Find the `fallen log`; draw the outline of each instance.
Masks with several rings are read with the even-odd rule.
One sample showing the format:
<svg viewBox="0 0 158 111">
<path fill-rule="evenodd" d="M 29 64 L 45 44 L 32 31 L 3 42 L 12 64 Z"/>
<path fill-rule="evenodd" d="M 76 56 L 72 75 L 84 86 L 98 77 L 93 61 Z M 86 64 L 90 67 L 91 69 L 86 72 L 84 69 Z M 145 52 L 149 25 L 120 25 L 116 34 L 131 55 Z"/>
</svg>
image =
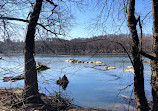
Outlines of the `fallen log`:
<svg viewBox="0 0 158 111">
<path fill-rule="evenodd" d="M 24 79 L 24 74 L 19 75 L 14 77 L 4 77 L 3 80 L 4 82 L 8 82 L 8 81 L 12 82 L 16 82 L 15 81 Z"/>
<path fill-rule="evenodd" d="M 41 71 L 46 70 L 51 68 L 49 67 L 44 64 L 40 62 L 38 62 L 38 66 L 36 67 L 37 71 Z"/>
<path fill-rule="evenodd" d="M 19 75 L 14 77 L 4 77 L 3 80 L 4 82 L 8 82 L 8 81 L 12 82 L 16 82 L 15 81 L 24 79 L 24 74 Z M 36 68 L 38 72 L 43 71 L 51 68 L 49 67 L 44 64 L 40 62 L 38 62 L 38 66 Z"/>
</svg>

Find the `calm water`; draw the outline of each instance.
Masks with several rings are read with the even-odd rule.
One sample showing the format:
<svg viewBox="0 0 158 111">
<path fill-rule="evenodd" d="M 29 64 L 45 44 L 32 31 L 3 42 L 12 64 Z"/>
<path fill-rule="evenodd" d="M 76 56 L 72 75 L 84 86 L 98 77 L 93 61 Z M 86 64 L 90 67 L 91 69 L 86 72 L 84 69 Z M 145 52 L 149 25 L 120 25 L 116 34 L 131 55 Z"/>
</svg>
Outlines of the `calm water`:
<svg viewBox="0 0 158 111">
<path fill-rule="evenodd" d="M 49 95 L 60 91 L 64 97 L 72 99 L 74 103 L 81 106 L 86 107 L 105 108 L 113 106 L 115 104 L 128 104 L 128 102 L 123 100 L 120 96 L 116 95 L 123 94 L 127 96 L 130 96 L 133 88 L 133 85 L 124 90 L 120 92 L 119 90 L 124 88 L 129 84 L 133 83 L 133 73 L 129 72 L 124 72 L 124 69 L 126 69 L 126 66 L 132 66 L 128 58 L 125 54 L 114 54 L 94 55 L 96 56 L 90 55 L 48 55 L 44 54 L 42 55 L 36 55 L 36 60 L 45 64 L 51 68 L 51 69 L 41 72 L 38 76 L 40 92 L 45 93 Z M 0 60 L 0 74 L 1 74 L 0 78 L 11 76 L 15 76 L 23 73 L 24 65 L 24 58 L 22 54 L 17 54 L 19 55 L 14 54 L 9 56 L 4 55 L 0 55 L 6 60 Z M 95 64 L 79 63 L 68 63 L 63 60 L 68 59 L 74 59 L 88 61 L 103 61 L 105 64 L 116 67 L 116 69 L 106 70 L 97 70 L 89 67 L 96 65 Z M 150 95 L 151 90 L 150 81 L 150 68 L 149 64 L 145 63 L 144 65 L 145 73 L 145 88 L 146 94 L 148 99 L 151 99 L 151 93 Z M 4 82 L 0 79 L 0 87 L 23 87 L 24 81 L 22 80 L 15 82 Z M 65 74 L 68 78 L 69 82 L 68 86 L 65 91 L 62 88 L 55 84 L 58 79 Z M 144 61 L 148 61 L 145 58 Z M 98 67 L 102 69 L 102 67 Z"/>
</svg>

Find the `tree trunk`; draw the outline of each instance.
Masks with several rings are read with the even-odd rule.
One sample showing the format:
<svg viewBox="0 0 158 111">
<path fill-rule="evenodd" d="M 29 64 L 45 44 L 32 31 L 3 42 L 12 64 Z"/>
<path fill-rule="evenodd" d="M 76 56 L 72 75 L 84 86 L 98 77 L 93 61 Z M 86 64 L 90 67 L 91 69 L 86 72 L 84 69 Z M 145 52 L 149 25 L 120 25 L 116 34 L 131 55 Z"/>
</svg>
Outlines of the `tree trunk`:
<svg viewBox="0 0 158 111">
<path fill-rule="evenodd" d="M 135 12 L 135 0 L 129 0 L 128 15 L 128 28 L 129 26 L 132 42 L 132 53 L 133 59 L 134 75 L 134 86 L 135 102 L 137 111 L 145 111 L 149 110 L 149 108 L 145 94 L 144 89 L 144 80 L 143 69 L 144 69 L 141 56 L 139 52 L 139 40 L 136 27 L 137 23 L 137 21 L 134 14 Z"/>
<path fill-rule="evenodd" d="M 153 106 L 152 110 L 154 111 L 158 111 L 158 61 L 154 60 L 151 60 L 151 69 L 152 73 L 151 78 L 152 94 L 153 98 Z M 153 45 L 152 54 L 154 57 L 158 57 L 158 0 L 152 0 L 152 6 L 153 22 Z"/>
<path fill-rule="evenodd" d="M 26 103 L 34 102 L 36 103 L 40 100 L 38 96 L 38 85 L 37 76 L 36 67 L 36 63 L 34 59 L 34 55 L 35 51 L 34 52 L 35 46 L 35 40 L 34 42 L 36 27 L 37 23 L 40 13 L 40 12 L 42 5 L 42 1 L 44 0 L 35 0 L 33 12 L 32 12 L 29 23 L 26 36 L 25 41 L 25 47 L 24 51 L 25 59 L 25 81 L 24 94 L 24 98 Z"/>
</svg>

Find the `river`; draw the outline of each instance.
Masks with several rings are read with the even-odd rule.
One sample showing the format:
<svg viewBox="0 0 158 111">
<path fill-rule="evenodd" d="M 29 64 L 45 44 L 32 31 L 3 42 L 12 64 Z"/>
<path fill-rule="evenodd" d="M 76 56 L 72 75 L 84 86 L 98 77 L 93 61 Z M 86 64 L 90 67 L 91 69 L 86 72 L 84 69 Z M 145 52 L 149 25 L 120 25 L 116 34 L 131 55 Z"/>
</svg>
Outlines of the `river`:
<svg viewBox="0 0 158 111">
<path fill-rule="evenodd" d="M 45 71 L 41 71 L 38 75 L 39 88 L 40 92 L 45 93 L 49 95 L 54 94 L 61 92 L 63 97 L 69 98 L 73 103 L 83 107 L 104 108 L 109 108 L 116 104 L 128 104 L 128 102 L 124 100 L 120 97 L 120 93 L 121 94 L 128 96 L 129 98 L 133 89 L 133 84 L 124 90 L 120 90 L 133 83 L 133 72 L 125 72 L 126 67 L 131 65 L 130 61 L 126 54 L 107 54 L 85 55 L 62 55 L 42 54 L 38 54 L 34 57 L 37 62 L 41 62 L 52 68 Z M 3 77 L 15 76 L 23 73 L 24 65 L 24 58 L 23 54 L 16 54 L 8 55 L 0 54 L 5 59 L 0 61 L 0 87 L 23 87 L 25 81 L 21 80 L 14 82 L 3 82 Z M 107 65 L 112 66 L 117 68 L 115 69 L 106 70 L 101 66 L 98 68 L 104 70 L 98 70 L 90 67 L 96 65 L 92 63 L 74 63 L 64 62 L 68 59 L 74 59 L 86 61 L 103 61 Z M 148 63 L 144 63 L 145 86 L 145 90 L 147 98 L 151 99 L 150 73 L 150 66 Z M 56 83 L 57 80 L 65 74 L 68 77 L 69 83 L 65 91 L 59 86 Z M 148 59 L 143 58 L 143 61 L 148 61 Z M 133 99 L 133 93 L 132 96 Z"/>
</svg>

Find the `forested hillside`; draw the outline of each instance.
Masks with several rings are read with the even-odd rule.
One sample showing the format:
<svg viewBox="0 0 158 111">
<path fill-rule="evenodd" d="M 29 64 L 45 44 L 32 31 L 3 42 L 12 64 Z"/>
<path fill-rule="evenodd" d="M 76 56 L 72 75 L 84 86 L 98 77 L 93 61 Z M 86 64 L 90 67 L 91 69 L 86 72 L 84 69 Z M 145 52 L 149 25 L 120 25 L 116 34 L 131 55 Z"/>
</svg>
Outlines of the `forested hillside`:
<svg viewBox="0 0 158 111">
<path fill-rule="evenodd" d="M 52 53 L 61 54 L 78 53 L 82 54 L 93 53 L 124 53 L 124 49 L 118 44 L 120 43 L 125 47 L 127 51 L 130 51 L 130 40 L 129 35 L 121 34 L 119 35 L 111 35 L 99 36 L 88 38 L 79 38 L 70 40 L 55 38 L 50 38 L 40 39 L 36 40 L 36 53 Z M 0 51 L 1 53 L 14 52 L 23 52 L 23 42 L 17 42 L 9 40 L 5 40 L 5 41 L 0 43 Z M 143 37 L 143 50 L 146 52 L 150 52 L 151 50 L 152 41 L 152 37 L 148 35 Z"/>
</svg>

